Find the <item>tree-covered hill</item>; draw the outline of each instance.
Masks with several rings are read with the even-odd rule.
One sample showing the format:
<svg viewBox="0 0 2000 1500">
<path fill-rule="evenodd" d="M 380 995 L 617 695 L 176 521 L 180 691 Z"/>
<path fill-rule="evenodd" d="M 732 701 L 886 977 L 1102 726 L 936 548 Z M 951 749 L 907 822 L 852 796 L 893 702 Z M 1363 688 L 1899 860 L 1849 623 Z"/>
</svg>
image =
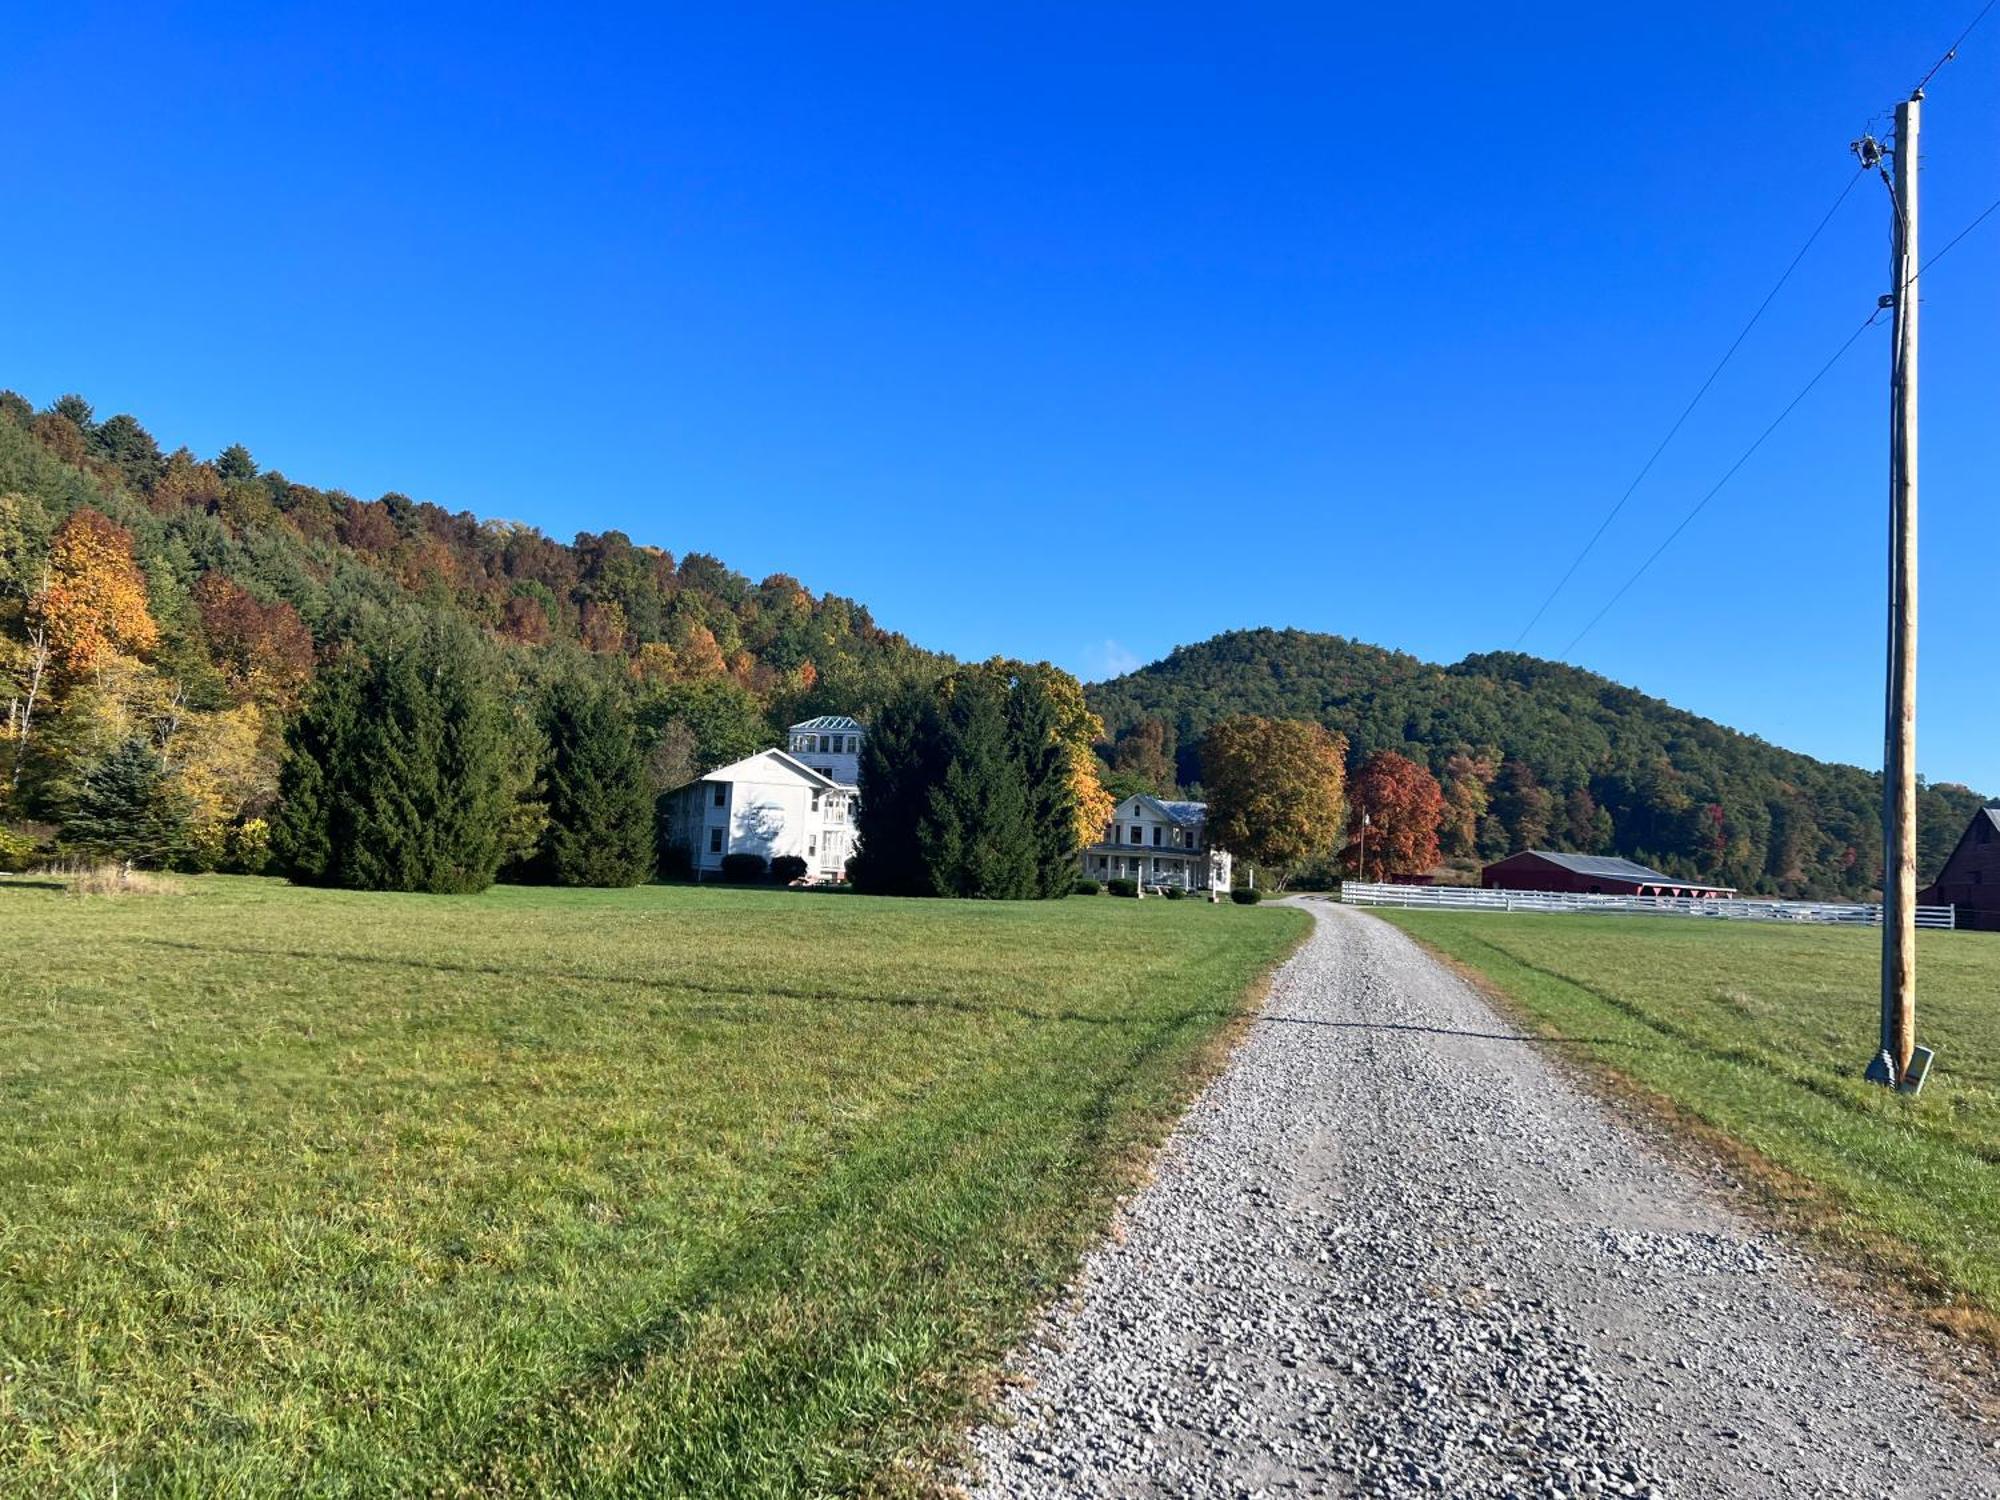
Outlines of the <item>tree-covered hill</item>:
<svg viewBox="0 0 2000 1500">
<path fill-rule="evenodd" d="M 166 453 L 132 415 L 99 420 L 83 397 L 65 396 L 41 411 L 13 392 L 0 392 L 0 703 L 0 856 L 66 817 L 88 775 L 134 741 L 149 743 L 196 835 L 197 862 L 253 866 L 261 824 L 274 799 L 283 725 L 333 658 L 447 624 L 513 688 L 521 715 L 551 676 L 582 674 L 614 687 L 635 719 L 661 785 L 770 742 L 773 727 L 824 711 L 868 713 L 910 681 L 932 679 L 950 663 L 875 625 L 865 606 L 776 574 L 756 584 L 707 555 L 680 556 L 611 531 L 558 542 L 525 525 L 453 512 L 391 492 L 370 501 L 263 470 L 240 444 L 206 460 L 183 448 Z"/>
<path fill-rule="evenodd" d="M 1754 891 L 1862 897 L 1879 882 L 1879 777 L 1782 749 L 1577 668 L 1515 653 L 1478 654 L 1449 667 L 1331 635 L 1263 629 L 1223 634 L 1087 691 L 1115 743 L 1113 763 L 1145 764 L 1145 752 L 1163 747 L 1183 784 L 1198 780 L 1198 737 L 1218 717 L 1246 713 L 1316 720 L 1348 736 L 1351 766 L 1378 749 L 1395 749 L 1425 761 L 1444 783 L 1453 808 L 1445 839 L 1447 853 L 1469 860 L 1532 845 L 1617 854 Z M 1962 786 L 1927 786 L 1920 799 L 1921 869 L 1933 873 L 1982 799 Z"/>
</svg>

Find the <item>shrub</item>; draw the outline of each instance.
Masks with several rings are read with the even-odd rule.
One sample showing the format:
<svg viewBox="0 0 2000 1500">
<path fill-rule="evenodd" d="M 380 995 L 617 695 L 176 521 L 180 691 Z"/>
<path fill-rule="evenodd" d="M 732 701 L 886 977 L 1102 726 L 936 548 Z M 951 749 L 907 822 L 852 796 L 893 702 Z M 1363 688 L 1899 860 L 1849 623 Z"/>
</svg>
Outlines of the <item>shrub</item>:
<svg viewBox="0 0 2000 1500">
<path fill-rule="evenodd" d="M 1102 888 L 1098 880 L 1087 878 L 1077 879 L 1073 886 L 1073 894 L 1080 895 L 1094 895 L 1099 894 Z"/>
<path fill-rule="evenodd" d="M 1184 900 L 1187 895 L 1185 888 L 1175 885 L 1166 886 L 1163 893 L 1166 899 L 1173 900 Z"/>
<path fill-rule="evenodd" d="M 1244 905 L 1253 905 L 1259 903 L 1263 898 L 1263 891 L 1253 888 L 1242 888 L 1230 891 L 1230 898 L 1234 903 Z"/>
<path fill-rule="evenodd" d="M 671 842 L 663 846 L 658 869 L 659 877 L 664 880 L 687 880 L 693 878 L 695 869 L 692 849 L 684 842 Z"/>
<path fill-rule="evenodd" d="M 19 873 L 29 869 L 37 854 L 37 841 L 23 831 L 0 826 L 0 873 Z"/>
<path fill-rule="evenodd" d="M 781 885 L 788 885 L 804 879 L 809 869 L 805 858 L 795 855 L 780 855 L 770 861 L 770 875 L 773 881 Z"/>
<path fill-rule="evenodd" d="M 1112 878 L 1105 883 L 1106 890 L 1113 896 L 1134 897 L 1138 896 L 1138 886 L 1136 880 L 1128 878 Z"/>
<path fill-rule="evenodd" d="M 764 856 L 752 852 L 741 851 L 724 854 L 721 864 L 721 878 L 728 883 L 749 883 L 762 880 L 766 876 L 769 866 Z"/>
</svg>

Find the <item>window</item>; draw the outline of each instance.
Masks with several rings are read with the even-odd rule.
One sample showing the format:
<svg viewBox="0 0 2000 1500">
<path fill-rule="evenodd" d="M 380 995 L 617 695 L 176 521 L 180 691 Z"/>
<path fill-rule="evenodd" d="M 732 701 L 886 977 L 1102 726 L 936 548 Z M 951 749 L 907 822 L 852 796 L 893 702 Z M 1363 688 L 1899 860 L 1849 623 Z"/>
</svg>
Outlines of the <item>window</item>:
<svg viewBox="0 0 2000 1500">
<path fill-rule="evenodd" d="M 1157 847 L 1161 846 L 1163 842 L 1163 829 L 1160 825 L 1155 825 L 1152 831 L 1153 835 L 1153 845 Z"/>
<path fill-rule="evenodd" d="M 713 786 L 713 807 L 720 808 L 725 807 L 726 797 L 726 785 L 718 783 Z"/>
<path fill-rule="evenodd" d="M 859 741 L 858 736 L 847 736 L 845 743 L 846 752 L 851 754 L 858 753 L 859 747 Z"/>
<path fill-rule="evenodd" d="M 1136 823 L 1131 826 L 1130 835 L 1130 842 L 1136 844 L 1144 844 L 1144 830 L 1142 825 Z"/>
<path fill-rule="evenodd" d="M 814 789 L 811 793 L 810 810 L 815 813 L 820 812 L 821 808 L 822 794 L 820 790 Z"/>
<path fill-rule="evenodd" d="M 816 858 L 818 850 L 816 837 L 808 836 L 807 853 L 808 858 Z"/>
<path fill-rule="evenodd" d="M 723 830 L 719 827 L 709 829 L 709 853 L 718 854 L 722 852 Z"/>
</svg>

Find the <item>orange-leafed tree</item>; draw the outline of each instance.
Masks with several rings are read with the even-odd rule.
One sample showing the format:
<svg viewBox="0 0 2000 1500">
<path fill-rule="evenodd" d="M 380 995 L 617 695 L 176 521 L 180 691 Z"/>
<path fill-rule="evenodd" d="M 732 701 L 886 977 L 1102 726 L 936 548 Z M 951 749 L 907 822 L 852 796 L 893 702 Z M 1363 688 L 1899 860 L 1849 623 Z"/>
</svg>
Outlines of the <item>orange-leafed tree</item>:
<svg viewBox="0 0 2000 1500">
<path fill-rule="evenodd" d="M 1400 754 L 1384 750 L 1370 756 L 1353 778 L 1350 789 L 1349 842 L 1342 860 L 1362 877 L 1424 873 L 1437 864 L 1440 856 L 1439 833 L 1449 806 L 1436 778 L 1425 767 Z M 1359 869 L 1364 816 L 1366 820 L 1366 869 Z"/>
<path fill-rule="evenodd" d="M 1314 722 L 1248 716 L 1219 719 L 1205 734 L 1201 748 L 1202 780 L 1209 802 L 1208 830 L 1212 843 L 1256 864 L 1282 885 L 1299 867 L 1330 855 L 1340 836 L 1344 789 L 1345 738 Z"/>
<path fill-rule="evenodd" d="M 31 603 L 32 622 L 46 629 L 49 646 L 56 662 L 71 676 L 90 671 L 112 652 L 143 654 L 157 647 L 160 635 L 150 612 L 146 582 L 133 557 L 131 534 L 96 510 L 85 506 L 72 513 L 56 530 L 50 543 L 46 581 Z"/>
</svg>

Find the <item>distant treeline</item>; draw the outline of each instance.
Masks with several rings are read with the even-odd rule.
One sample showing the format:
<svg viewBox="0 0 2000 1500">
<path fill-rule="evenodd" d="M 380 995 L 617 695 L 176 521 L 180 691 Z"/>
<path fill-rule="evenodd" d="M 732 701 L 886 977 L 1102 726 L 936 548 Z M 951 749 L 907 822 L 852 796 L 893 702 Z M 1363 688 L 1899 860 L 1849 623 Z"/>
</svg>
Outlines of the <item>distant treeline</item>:
<svg viewBox="0 0 2000 1500">
<path fill-rule="evenodd" d="M 1663 869 L 1762 893 L 1860 897 L 1878 885 L 1881 860 L 1879 777 L 1854 767 L 1822 762 L 1737 732 L 1585 671 L 1512 652 L 1478 655 L 1448 667 L 1330 635 L 1264 629 L 1227 633 L 1088 691 L 1089 703 L 1106 721 L 1114 792 L 1141 783 L 1164 792 L 1199 780 L 1199 737 L 1218 718 L 1240 714 L 1313 720 L 1345 736 L 1351 769 L 1382 749 L 1417 757 L 1438 777 L 1448 801 L 1442 844 L 1447 857 L 1486 860 L 1526 846 L 1622 855 Z M 1920 869 L 1934 874 L 1983 798 L 1964 786 L 1938 783 L 1920 794 Z"/>
</svg>

